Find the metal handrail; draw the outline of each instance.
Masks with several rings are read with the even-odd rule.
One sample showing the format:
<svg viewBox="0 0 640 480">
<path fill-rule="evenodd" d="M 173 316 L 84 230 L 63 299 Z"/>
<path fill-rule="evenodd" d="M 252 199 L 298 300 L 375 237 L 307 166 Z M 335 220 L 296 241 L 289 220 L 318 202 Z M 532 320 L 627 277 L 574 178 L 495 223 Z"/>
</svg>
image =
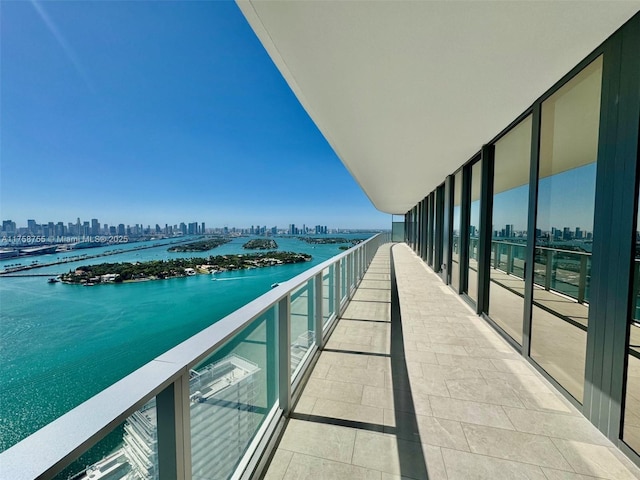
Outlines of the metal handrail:
<svg viewBox="0 0 640 480">
<path fill-rule="evenodd" d="M 349 299 L 380 245 L 389 241 L 389 234 L 380 233 L 283 283 L 159 356 L 0 454 L 0 478 L 15 480 L 42 478 L 51 478 L 102 439 L 153 397 L 157 397 L 158 435 L 158 450 L 169 451 L 174 457 L 169 469 L 159 468 L 160 478 L 190 479 L 190 454 L 189 395 L 188 379 L 190 370 L 250 325 L 263 314 L 276 305 L 284 307 L 285 318 L 279 318 L 290 326 L 290 293 L 312 279 L 322 279 L 323 271 L 332 266 L 339 273 L 342 259 L 348 258 L 346 276 L 347 288 L 344 297 L 339 290 L 341 279 L 337 275 L 335 292 L 341 294 L 334 298 L 334 319 L 340 316 L 343 300 Z M 279 397 L 280 409 L 286 413 L 291 393 L 290 374 L 286 370 L 286 378 L 281 375 L 281 386 L 286 379 L 289 399 Z M 173 419 L 173 425 L 163 426 L 165 432 L 160 436 L 161 417 Z M 324 331 L 315 333 L 321 346 Z M 290 344 L 278 347 L 285 348 L 290 357 Z M 322 306 L 314 312 L 322 318 Z"/>
</svg>

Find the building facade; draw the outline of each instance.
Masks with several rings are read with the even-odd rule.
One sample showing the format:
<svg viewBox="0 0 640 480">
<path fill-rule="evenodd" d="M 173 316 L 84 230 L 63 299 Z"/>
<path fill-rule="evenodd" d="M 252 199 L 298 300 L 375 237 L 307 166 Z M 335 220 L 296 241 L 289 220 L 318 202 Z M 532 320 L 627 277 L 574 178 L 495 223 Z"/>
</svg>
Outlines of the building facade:
<svg viewBox="0 0 640 480">
<path fill-rule="evenodd" d="M 488 140 L 481 150 L 405 214 L 405 241 L 437 273 L 569 399 L 584 415 L 637 463 L 640 450 L 640 229 L 638 212 L 640 88 L 640 15 L 636 15 L 532 104 L 497 136 Z"/>
</svg>

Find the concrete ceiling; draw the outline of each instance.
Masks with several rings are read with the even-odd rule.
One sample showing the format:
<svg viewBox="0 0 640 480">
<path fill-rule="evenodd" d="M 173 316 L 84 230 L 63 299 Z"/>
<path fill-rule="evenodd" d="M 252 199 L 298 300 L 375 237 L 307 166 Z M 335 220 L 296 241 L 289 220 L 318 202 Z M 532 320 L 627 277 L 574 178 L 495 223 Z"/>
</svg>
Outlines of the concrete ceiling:
<svg viewBox="0 0 640 480">
<path fill-rule="evenodd" d="M 239 7 L 294 93 L 354 178 L 379 210 L 400 215 L 406 212 L 532 104 L 541 95 L 639 10 L 640 1 L 322 1 L 277 1 L 237 0 Z"/>
</svg>

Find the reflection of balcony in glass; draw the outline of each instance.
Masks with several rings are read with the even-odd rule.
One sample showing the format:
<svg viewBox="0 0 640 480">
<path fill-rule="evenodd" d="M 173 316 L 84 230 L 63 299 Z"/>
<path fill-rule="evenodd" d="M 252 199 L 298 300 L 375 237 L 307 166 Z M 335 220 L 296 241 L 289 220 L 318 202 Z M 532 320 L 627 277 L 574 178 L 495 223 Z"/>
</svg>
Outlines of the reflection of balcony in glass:
<svg viewBox="0 0 640 480">
<path fill-rule="evenodd" d="M 293 373 L 300 364 L 301 363 L 310 347 L 314 344 L 315 340 L 315 335 L 313 331 L 307 331 L 299 336 L 296 340 L 291 346 L 291 372 Z"/>
<path fill-rule="evenodd" d="M 207 442 L 199 441 L 192 442 L 192 460 L 193 478 L 222 479 L 230 477 L 234 470 L 240 453 L 244 452 L 259 425 L 261 417 L 254 411 L 257 391 L 254 375 L 260 370 L 258 366 L 236 355 L 231 355 L 198 371 L 192 371 L 190 381 L 191 421 L 194 438 L 214 434 Z M 88 469 L 82 480 L 96 479 L 155 480 L 158 476 L 156 403 L 154 398 L 132 415 L 125 424 L 124 446 L 113 454 Z"/>
</svg>

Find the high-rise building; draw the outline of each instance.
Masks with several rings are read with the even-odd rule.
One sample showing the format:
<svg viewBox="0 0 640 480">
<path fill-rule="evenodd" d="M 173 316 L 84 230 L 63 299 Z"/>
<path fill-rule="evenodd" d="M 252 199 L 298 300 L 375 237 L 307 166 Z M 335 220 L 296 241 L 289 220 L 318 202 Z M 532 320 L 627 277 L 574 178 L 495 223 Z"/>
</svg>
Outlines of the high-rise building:
<svg viewBox="0 0 640 480">
<path fill-rule="evenodd" d="M 16 230 L 16 224 L 14 221 L 10 220 L 3 220 L 2 225 L 2 229 L 3 233 L 8 234 L 15 234 Z"/>
<path fill-rule="evenodd" d="M 240 453 L 246 450 L 262 419 L 257 403 L 259 386 L 255 375 L 261 370 L 256 364 L 233 354 L 219 361 L 192 372 L 189 384 L 192 432 L 200 441 L 192 443 L 192 474 L 194 479 L 225 479 L 230 477 L 236 466 Z M 158 478 L 157 429 L 156 403 L 155 398 L 126 420 L 123 447 L 104 460 L 90 467 L 82 479 L 87 480 L 98 477 L 104 480 L 126 479 L 131 480 L 154 480 Z"/>
<path fill-rule="evenodd" d="M 99 235 L 100 233 L 100 224 L 98 220 L 98 219 L 93 218 L 91 221 L 91 232 L 90 230 L 91 235 Z"/>
</svg>

